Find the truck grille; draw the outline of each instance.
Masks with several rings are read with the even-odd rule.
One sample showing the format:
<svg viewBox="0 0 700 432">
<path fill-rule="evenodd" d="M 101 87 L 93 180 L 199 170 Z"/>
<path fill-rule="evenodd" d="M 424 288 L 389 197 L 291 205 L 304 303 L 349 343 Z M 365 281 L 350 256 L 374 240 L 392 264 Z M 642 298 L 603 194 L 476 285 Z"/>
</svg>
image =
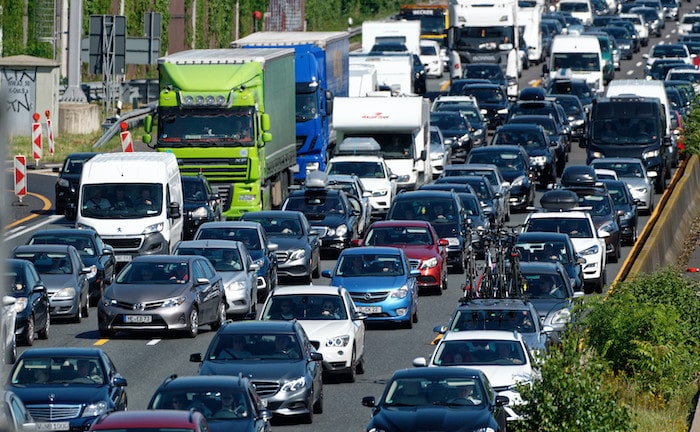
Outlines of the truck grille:
<svg viewBox="0 0 700 432">
<path fill-rule="evenodd" d="M 136 250 L 140 248 L 142 240 L 140 237 L 133 237 L 111 238 L 103 237 L 103 241 L 114 248 L 115 250 L 126 249 L 132 249 Z"/>
<path fill-rule="evenodd" d="M 275 381 L 252 381 L 255 386 L 258 394 L 262 398 L 269 397 L 277 393 L 280 387 L 279 382 Z"/>
<path fill-rule="evenodd" d="M 51 404 L 49 405 L 31 405 L 27 406 L 28 410 L 34 419 L 38 421 L 48 421 L 67 420 L 80 417 L 82 406 L 80 405 L 63 405 Z"/>
<path fill-rule="evenodd" d="M 232 158 L 228 159 L 187 159 L 178 161 L 181 173 L 195 175 L 200 173 L 206 177 L 210 182 L 238 180 L 244 180 L 248 178 L 248 173 L 250 165 L 248 158 Z"/>
</svg>

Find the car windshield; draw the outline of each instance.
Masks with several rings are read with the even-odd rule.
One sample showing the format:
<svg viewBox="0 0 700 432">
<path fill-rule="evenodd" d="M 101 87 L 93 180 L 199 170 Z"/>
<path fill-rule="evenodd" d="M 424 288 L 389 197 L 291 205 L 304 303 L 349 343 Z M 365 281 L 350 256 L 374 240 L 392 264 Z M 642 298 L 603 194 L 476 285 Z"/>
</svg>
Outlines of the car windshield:
<svg viewBox="0 0 700 432">
<path fill-rule="evenodd" d="M 265 308 L 262 314 L 263 319 L 286 319 L 309 320 L 347 320 L 347 315 L 342 298 L 337 295 L 307 294 L 289 295 L 284 295 L 272 296 L 266 304 Z"/>
<path fill-rule="evenodd" d="M 539 133 L 527 131 L 510 130 L 506 131 L 498 131 L 493 139 L 493 143 L 499 145 L 519 145 L 523 147 L 527 150 L 543 148 L 547 147 L 546 141 L 543 135 Z"/>
<path fill-rule="evenodd" d="M 530 299 L 550 299 L 562 300 L 567 298 L 568 294 L 561 275 L 537 274 L 527 274 L 523 274 L 526 280 L 525 296 Z"/>
<path fill-rule="evenodd" d="M 533 218 L 528 221 L 526 225 L 526 232 L 557 232 L 567 234 L 572 238 L 592 238 L 594 237 L 592 229 L 587 219 L 581 218 L 565 218 L 550 217 L 546 218 Z"/>
<path fill-rule="evenodd" d="M 177 261 L 175 262 L 131 262 L 121 271 L 117 277 L 116 282 L 120 284 L 164 284 L 183 283 L 189 279 L 189 267 L 187 262 L 183 261 L 181 262 Z"/>
<path fill-rule="evenodd" d="M 253 217 L 245 217 L 245 221 L 252 221 L 260 223 L 263 227 L 268 237 L 300 237 L 302 234 L 302 230 L 300 222 L 298 218 L 282 217 L 276 216 L 268 218 L 266 217 Z"/>
<path fill-rule="evenodd" d="M 472 153 L 469 157 L 468 163 L 475 163 L 494 164 L 502 171 L 524 171 L 525 167 L 523 160 L 515 153 L 480 152 L 482 153 Z"/>
<path fill-rule="evenodd" d="M 467 310 L 457 310 L 450 324 L 449 331 L 493 330 L 518 331 L 521 333 L 532 333 L 536 331 L 535 323 L 534 319 L 539 319 L 533 316 L 528 309 L 465 309 Z"/>
<path fill-rule="evenodd" d="M 288 197 L 287 201 L 285 205 L 285 210 L 301 211 L 305 214 L 309 220 L 317 220 L 325 218 L 328 214 L 343 214 L 344 211 L 341 205 L 341 201 L 337 195 L 328 195 L 322 194 L 310 193 L 308 194 L 292 196 Z"/>
<path fill-rule="evenodd" d="M 449 116 L 445 116 L 442 115 L 438 116 L 431 116 L 431 124 L 439 127 L 442 131 L 449 130 L 460 130 L 464 131 L 468 130 L 468 126 L 463 118 L 459 115 Z"/>
<path fill-rule="evenodd" d="M 365 245 L 379 246 L 394 245 L 398 246 L 405 245 L 433 245 L 432 236 L 426 227 L 398 227 L 386 227 L 374 228 L 369 231 L 365 239 Z"/>
<path fill-rule="evenodd" d="M 39 234 L 34 235 L 30 240 L 28 244 L 60 244 L 71 245 L 75 247 L 79 253 L 81 257 L 93 257 L 97 255 L 91 238 L 87 236 L 58 235 L 50 234 Z"/>
<path fill-rule="evenodd" d="M 618 118 L 601 119 L 593 121 L 591 126 L 592 130 L 593 140 L 596 142 L 621 145 L 637 146 L 641 144 L 653 143 L 658 139 L 659 133 L 659 123 L 652 118 L 628 118 L 616 117 Z"/>
<path fill-rule="evenodd" d="M 626 162 L 607 162 L 601 159 L 600 162 L 596 161 L 593 166 L 597 169 L 607 169 L 612 170 L 616 172 L 619 178 L 644 178 L 643 169 L 641 164 L 633 162 L 628 163 Z"/>
<path fill-rule="evenodd" d="M 516 341 L 504 340 L 490 340 L 472 339 L 470 340 L 458 340 L 444 341 L 436 348 L 436 352 L 434 358 L 434 364 L 443 366 L 452 365 L 473 366 L 496 365 L 523 365 L 527 363 L 527 355 L 523 349 L 521 344 Z"/>
<path fill-rule="evenodd" d="M 385 178 L 386 176 L 385 172 L 381 163 L 377 162 L 349 161 L 334 161 L 329 164 L 328 173 L 330 175 L 356 175 L 360 178 L 370 179 Z"/>
<path fill-rule="evenodd" d="M 245 244 L 248 250 L 261 250 L 262 247 L 257 229 L 252 228 L 230 227 L 208 227 L 198 229 L 196 236 L 197 240 L 209 239 L 232 240 L 240 241 Z"/>
<path fill-rule="evenodd" d="M 368 253 L 368 254 L 359 254 L 345 255 L 341 257 L 337 265 L 336 272 L 336 276 L 349 277 L 392 277 L 404 275 L 404 270 L 400 256 L 393 254 Z"/>
<path fill-rule="evenodd" d="M 186 247 L 178 247 L 175 252 L 176 255 L 194 255 L 206 257 L 213 265 L 216 271 L 231 272 L 241 271 L 244 269 L 243 260 L 238 249 L 234 247 Z"/>
<path fill-rule="evenodd" d="M 590 207 L 589 213 L 594 216 L 612 216 L 613 210 L 611 203 L 607 196 L 590 194 L 591 195 L 584 195 L 579 197 L 579 204 L 584 207 Z"/>
<path fill-rule="evenodd" d="M 183 194 L 183 198 L 185 202 L 200 202 L 209 199 L 209 194 L 205 187 L 203 182 L 199 179 L 195 177 L 190 177 L 182 176 Z"/>
<path fill-rule="evenodd" d="M 527 262 L 534 261 L 557 262 L 564 264 L 571 262 L 571 258 L 567 252 L 567 247 L 565 243 L 549 241 L 547 242 L 520 242 L 516 243 L 516 247 L 519 253 L 520 261 Z"/>
<path fill-rule="evenodd" d="M 155 395 L 148 409 L 165 409 L 186 410 L 195 409 L 201 412 L 210 423 L 235 419 L 247 418 L 253 415 L 253 410 L 244 388 L 237 387 L 231 388 L 220 386 L 178 390 L 171 390 L 159 392 Z"/>
<path fill-rule="evenodd" d="M 102 385 L 107 381 L 99 357 L 47 357 L 29 357 L 19 360 L 13 369 L 10 379 L 12 384 L 17 385 L 31 386 L 77 384 Z"/>
<path fill-rule="evenodd" d="M 608 192 L 615 205 L 629 205 L 630 203 L 627 195 L 622 188 L 627 188 L 626 184 L 622 183 L 613 185 L 608 183 L 607 185 Z"/>
<path fill-rule="evenodd" d="M 389 383 L 382 401 L 383 405 L 389 407 L 408 407 L 429 405 L 434 406 L 475 406 L 482 405 L 486 399 L 483 393 L 482 387 L 479 382 L 471 378 L 441 378 L 433 379 L 412 377 L 396 379 Z"/>
<path fill-rule="evenodd" d="M 302 356 L 302 348 L 299 341 L 294 334 L 240 334 L 222 333 L 215 336 L 211 343 L 211 347 L 207 353 L 206 359 L 210 361 L 250 361 L 273 360 L 300 360 Z"/>
<path fill-rule="evenodd" d="M 38 251 L 36 252 L 17 252 L 14 254 L 14 258 L 23 259 L 32 262 L 39 274 L 57 275 L 58 274 L 72 274 L 73 270 L 70 258 L 67 253 L 55 252 L 44 252 Z"/>
</svg>

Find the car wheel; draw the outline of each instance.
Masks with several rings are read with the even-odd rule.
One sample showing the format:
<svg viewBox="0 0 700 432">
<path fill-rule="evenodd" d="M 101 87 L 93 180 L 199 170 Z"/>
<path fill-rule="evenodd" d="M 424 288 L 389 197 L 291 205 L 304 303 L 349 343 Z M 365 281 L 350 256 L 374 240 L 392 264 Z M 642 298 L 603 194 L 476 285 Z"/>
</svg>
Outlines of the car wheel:
<svg viewBox="0 0 700 432">
<path fill-rule="evenodd" d="M 17 353 L 17 349 L 16 338 L 13 338 L 10 344 L 6 349 L 4 353 L 4 363 L 7 364 L 12 364 L 15 362 Z"/>
<path fill-rule="evenodd" d="M 25 331 L 24 341 L 25 345 L 31 346 L 34 344 L 35 336 L 35 320 L 33 315 L 31 315 L 28 320 Z"/>
<path fill-rule="evenodd" d="M 47 314 L 44 328 L 38 331 L 38 337 L 43 340 L 44 340 L 48 339 L 51 323 L 51 319 L 50 314 Z"/>
<path fill-rule="evenodd" d="M 197 307 L 193 307 L 189 314 L 187 333 L 187 337 L 194 338 L 197 336 L 199 327 L 199 319 Z"/>
<path fill-rule="evenodd" d="M 418 311 L 417 307 L 415 307 L 412 316 L 412 323 L 418 323 Z"/>
<path fill-rule="evenodd" d="M 217 313 L 217 316 L 215 321 L 211 323 L 211 329 L 215 331 L 219 329 L 223 324 L 226 320 L 226 306 L 224 302 L 222 301 L 219 305 Z"/>
<path fill-rule="evenodd" d="M 86 298 L 85 303 L 82 307 L 82 313 L 83 317 L 89 317 L 89 294 Z"/>
<path fill-rule="evenodd" d="M 346 381 L 350 383 L 354 383 L 356 379 L 356 368 L 355 366 L 357 361 L 356 359 L 356 355 L 354 347 L 353 349 L 352 356 L 349 368 L 348 369 L 346 376 Z"/>
<path fill-rule="evenodd" d="M 364 374 L 366 369 L 365 368 L 365 361 L 364 356 L 362 356 L 357 363 L 356 368 L 356 373 L 359 374 Z"/>
<path fill-rule="evenodd" d="M 78 310 L 72 320 L 75 323 L 79 323 L 82 321 L 83 315 L 83 309 L 81 304 L 79 300 L 78 309 L 77 307 Z"/>
<path fill-rule="evenodd" d="M 319 395 L 317 401 L 314 403 L 313 408 L 313 412 L 317 414 L 321 414 L 323 413 L 324 405 L 323 407 L 324 397 L 323 391 L 322 387 L 319 391 Z"/>
<path fill-rule="evenodd" d="M 465 269 L 465 256 L 463 251 L 458 262 L 454 267 L 456 272 L 460 274 L 464 273 Z"/>
<path fill-rule="evenodd" d="M 320 276 L 320 259 L 316 260 L 316 265 L 314 269 L 313 268 L 312 277 L 315 278 L 319 278 Z"/>
<path fill-rule="evenodd" d="M 410 315 L 407 320 L 402 323 L 402 327 L 405 329 L 412 329 L 413 327 L 413 315 Z"/>
</svg>

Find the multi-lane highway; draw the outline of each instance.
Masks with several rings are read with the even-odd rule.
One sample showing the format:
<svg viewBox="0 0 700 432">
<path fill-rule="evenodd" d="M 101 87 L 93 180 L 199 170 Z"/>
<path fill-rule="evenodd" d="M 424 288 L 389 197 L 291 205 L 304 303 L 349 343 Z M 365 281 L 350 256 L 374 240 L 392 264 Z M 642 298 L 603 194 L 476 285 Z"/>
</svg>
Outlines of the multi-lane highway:
<svg viewBox="0 0 700 432">
<path fill-rule="evenodd" d="M 447 291 L 441 296 L 420 296 L 419 301 L 419 321 L 411 330 L 381 327 L 369 329 L 366 339 L 366 374 L 358 376 L 356 383 L 325 383 L 324 388 L 324 413 L 314 417 L 314 425 L 303 425 L 292 422 L 275 422 L 273 427 L 291 432 L 318 430 L 353 431 L 364 430 L 371 411 L 359 404 L 363 395 L 380 395 L 387 380 L 397 368 L 411 367 L 413 357 L 429 355 L 432 349 L 430 342 L 434 336 L 432 329 L 436 325 L 444 323 L 457 304 L 464 275 L 450 274 Z M 111 339 L 99 339 L 95 308 L 91 308 L 91 316 L 79 324 L 54 322 L 49 339 L 36 341 L 36 347 L 65 346 L 99 346 L 109 354 L 122 374 L 128 381 L 128 409 L 143 409 L 159 383 L 169 374 L 188 375 L 197 373 L 197 364 L 188 362 L 190 353 L 205 351 L 214 332 L 204 328 L 196 339 L 169 336 L 161 334 L 124 334 Z M 29 191 L 35 195 L 24 200 L 33 204 L 29 209 L 5 205 L 4 221 L 6 230 L 5 249 L 25 242 L 31 232 L 37 229 L 71 226 L 64 218 L 53 215 L 53 211 L 34 213 L 29 211 L 50 204 L 40 198 L 53 199 L 54 174 L 47 172 L 31 171 L 28 179 Z M 622 69 L 615 75 L 619 78 L 643 78 L 642 53 L 637 53 L 633 59 L 623 62 Z M 538 82 L 542 66 L 534 66 L 523 72 L 520 88 Z M 568 164 L 585 164 L 585 152 L 574 145 Z M 608 282 L 613 281 L 630 247 L 624 247 L 621 263 L 608 265 Z M 662 39 L 675 40 L 675 23 L 667 23 L 666 32 Z M 446 74 L 443 80 L 430 80 L 429 90 L 436 91 L 447 79 Z M 524 219 L 523 214 L 513 215 L 510 225 L 520 224 Z M 334 261 L 323 260 L 322 269 L 332 268 Z M 648 217 L 640 217 L 640 232 Z M 325 284 L 327 279 L 315 279 L 313 284 Z M 651 40 L 644 52 L 661 39 Z M 7 184 L 12 185 L 11 173 L 7 173 Z"/>
</svg>

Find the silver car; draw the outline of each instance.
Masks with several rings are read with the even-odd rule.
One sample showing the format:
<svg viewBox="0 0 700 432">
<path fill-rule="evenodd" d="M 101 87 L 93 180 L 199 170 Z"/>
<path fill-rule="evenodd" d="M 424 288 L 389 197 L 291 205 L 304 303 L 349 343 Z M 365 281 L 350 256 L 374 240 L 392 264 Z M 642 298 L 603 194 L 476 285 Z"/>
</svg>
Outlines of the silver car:
<svg viewBox="0 0 700 432">
<path fill-rule="evenodd" d="M 2 315 L 0 318 L 0 333 L 3 361 L 4 364 L 13 364 L 16 359 L 17 351 L 15 328 L 16 318 L 16 313 L 15 304 L 17 300 L 16 298 L 8 295 L 4 295 L 2 305 Z"/>
<path fill-rule="evenodd" d="M 657 174 L 654 172 L 648 173 L 642 161 L 636 158 L 602 158 L 593 160 L 590 165 L 597 169 L 609 169 L 616 172 L 619 180 L 624 181 L 628 186 L 632 194 L 633 198 L 639 201 L 637 205 L 641 213 L 651 214 L 654 208 L 654 184 Z"/>
<path fill-rule="evenodd" d="M 98 305 L 98 329 L 101 337 L 111 337 L 119 330 L 132 331 L 180 331 L 193 338 L 198 334 L 199 325 L 210 324 L 213 330 L 218 329 L 226 320 L 226 302 L 224 295 L 222 276 L 218 274 L 209 260 L 201 256 L 178 256 L 152 255 L 150 256 L 137 256 L 122 269 L 115 280 L 105 291 Z"/>
<path fill-rule="evenodd" d="M 222 278 L 227 306 L 227 315 L 234 315 L 238 317 L 243 317 L 256 313 L 257 289 L 256 271 L 260 267 L 253 262 L 245 245 L 241 241 L 219 240 L 194 240 L 180 242 L 175 246 L 174 255 L 190 255 L 207 257 Z"/>
</svg>

